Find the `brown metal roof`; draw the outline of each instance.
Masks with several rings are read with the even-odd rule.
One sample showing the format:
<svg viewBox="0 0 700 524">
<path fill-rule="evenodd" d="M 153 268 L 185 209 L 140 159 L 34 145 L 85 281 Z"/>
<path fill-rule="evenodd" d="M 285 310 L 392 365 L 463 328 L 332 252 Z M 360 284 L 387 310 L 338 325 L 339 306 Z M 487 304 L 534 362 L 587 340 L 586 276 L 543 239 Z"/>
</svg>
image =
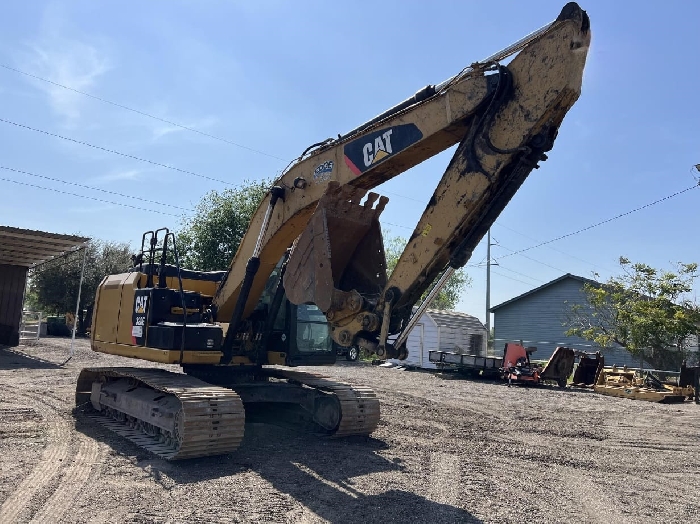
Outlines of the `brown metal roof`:
<svg viewBox="0 0 700 524">
<path fill-rule="evenodd" d="M 31 268 L 67 252 L 77 249 L 87 242 L 89 238 L 71 235 L 66 235 L 33 230 L 23 229 L 6 226 L 0 226 L 0 264 L 14 265 Z"/>
</svg>

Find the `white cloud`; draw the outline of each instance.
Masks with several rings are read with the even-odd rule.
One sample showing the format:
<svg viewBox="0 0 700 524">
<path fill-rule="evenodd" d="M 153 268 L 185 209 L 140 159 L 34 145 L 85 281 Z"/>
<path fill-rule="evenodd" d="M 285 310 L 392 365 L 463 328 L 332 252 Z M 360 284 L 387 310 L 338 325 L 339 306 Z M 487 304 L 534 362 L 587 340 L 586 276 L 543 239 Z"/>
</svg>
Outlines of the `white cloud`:
<svg viewBox="0 0 700 524">
<path fill-rule="evenodd" d="M 128 170 L 115 171 L 98 176 L 91 179 L 92 182 L 97 183 L 107 183 L 117 181 L 131 181 L 140 179 L 140 175 L 145 171 L 136 169 Z"/>
<path fill-rule="evenodd" d="M 27 49 L 19 59 L 19 68 L 30 73 L 77 90 L 89 92 L 95 87 L 97 80 L 110 69 L 110 63 L 100 44 L 96 42 L 90 43 L 70 37 L 71 32 L 57 6 L 51 3 L 45 11 L 38 36 L 27 44 Z M 81 108 L 87 99 L 84 95 L 38 80 L 32 80 L 33 84 L 47 95 L 49 103 L 54 112 L 71 123 L 81 117 Z"/>
<path fill-rule="evenodd" d="M 153 129 L 153 139 L 157 140 L 171 134 L 187 130 L 180 126 L 201 131 L 212 126 L 217 123 L 218 119 L 213 116 L 209 116 L 192 122 L 182 121 L 179 126 L 171 125 L 164 123 L 162 125 L 158 126 Z M 168 119 L 174 122 L 177 121 L 174 119 Z"/>
<path fill-rule="evenodd" d="M 69 206 L 65 208 L 69 212 L 81 214 L 91 214 L 102 213 L 113 209 L 117 207 L 117 206 L 109 204 L 102 205 L 95 205 L 93 206 L 89 205 L 81 206 L 79 205 Z"/>
</svg>

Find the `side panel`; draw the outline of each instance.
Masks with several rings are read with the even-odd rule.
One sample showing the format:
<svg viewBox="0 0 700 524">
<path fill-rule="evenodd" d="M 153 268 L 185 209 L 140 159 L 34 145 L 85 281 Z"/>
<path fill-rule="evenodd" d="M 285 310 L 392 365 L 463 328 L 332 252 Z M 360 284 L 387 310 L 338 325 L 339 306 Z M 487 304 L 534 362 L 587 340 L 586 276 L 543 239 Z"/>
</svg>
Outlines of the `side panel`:
<svg viewBox="0 0 700 524">
<path fill-rule="evenodd" d="M 135 344 L 146 342 L 145 337 L 147 325 L 146 320 L 148 309 L 149 290 L 138 291 L 145 282 L 144 275 L 138 272 L 106 276 L 96 292 L 92 329 L 92 350 L 99 352 L 155 362 L 174 364 L 178 363 L 193 364 L 219 364 L 222 356 L 221 351 L 186 350 L 184 351 L 143 347 Z M 190 280 L 182 280 L 186 289 L 193 287 L 203 292 L 213 293 L 216 283 Z M 251 365 L 250 359 L 239 357 L 232 362 L 233 365 Z M 136 325 L 144 326 L 141 332 L 132 328 Z M 169 279 L 168 284 L 177 284 Z M 141 335 L 138 340 L 134 335 Z M 136 300 L 137 294 L 140 300 Z"/>
<path fill-rule="evenodd" d="M 132 316 L 135 306 L 135 292 L 138 288 L 140 273 L 134 272 L 126 275 L 122 282 L 121 291 L 120 311 L 116 342 L 120 344 L 130 345 L 134 343 L 132 339 Z"/>
<path fill-rule="evenodd" d="M 168 350 L 164 350 L 120 344 L 108 343 L 97 341 L 93 341 L 93 350 L 100 352 L 105 353 L 155 362 L 173 364 L 180 363 L 180 351 Z M 221 358 L 222 353 L 218 351 L 184 351 L 182 363 L 199 364 L 218 364 Z M 250 362 L 237 361 L 236 365 L 243 365 Z"/>
<path fill-rule="evenodd" d="M 27 272 L 27 268 L 20 266 L 0 264 L 0 344 L 12 346 L 18 345 L 19 341 L 19 331 L 22 314 L 22 309 Z"/>
<path fill-rule="evenodd" d="M 121 298 L 121 286 L 126 274 L 119 274 L 105 277 L 97 290 L 93 318 L 92 335 L 93 341 L 116 342 L 117 336 Z"/>
</svg>

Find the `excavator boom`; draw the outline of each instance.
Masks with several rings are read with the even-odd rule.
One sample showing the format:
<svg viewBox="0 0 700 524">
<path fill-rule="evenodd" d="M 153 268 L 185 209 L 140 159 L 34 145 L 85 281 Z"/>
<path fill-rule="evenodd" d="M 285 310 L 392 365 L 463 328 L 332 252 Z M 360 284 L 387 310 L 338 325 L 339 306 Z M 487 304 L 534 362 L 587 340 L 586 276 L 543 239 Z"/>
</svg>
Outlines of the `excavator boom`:
<svg viewBox="0 0 700 524">
<path fill-rule="evenodd" d="M 253 311 L 271 273 L 287 248 L 295 242 L 283 286 L 292 303 L 316 303 L 331 323 L 333 339 L 343 347 L 360 342 L 383 353 L 389 335 L 398 333 L 407 323 L 412 307 L 441 272 L 464 266 L 479 241 L 538 162 L 546 159 L 545 152 L 551 149 L 562 120 L 580 94 L 583 70 L 590 41 L 589 18 L 575 3 L 569 3 L 555 21 L 484 62 L 475 64 L 439 86 L 428 86 L 409 99 L 347 134 L 311 147 L 275 184 L 275 190 L 261 203 L 230 267 L 229 273 L 214 297 L 218 320 L 234 326 Z M 367 191 L 455 144 L 460 144 L 434 192 L 393 273 L 387 281 L 378 217 L 388 200 Z M 495 61 L 518 50 L 518 54 L 506 67 Z M 395 348 L 384 356 L 402 356 L 401 349 Z"/>
</svg>

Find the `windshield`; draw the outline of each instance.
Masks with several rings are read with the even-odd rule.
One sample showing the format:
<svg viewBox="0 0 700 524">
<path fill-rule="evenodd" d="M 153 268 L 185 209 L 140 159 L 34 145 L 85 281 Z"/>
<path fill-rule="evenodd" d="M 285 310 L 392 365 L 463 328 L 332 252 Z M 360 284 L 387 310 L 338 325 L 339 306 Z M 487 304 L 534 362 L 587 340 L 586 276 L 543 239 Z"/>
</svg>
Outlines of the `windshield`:
<svg viewBox="0 0 700 524">
<path fill-rule="evenodd" d="M 326 318 L 322 311 L 316 305 L 299 305 L 297 311 L 297 347 L 300 352 L 308 352 L 331 351 L 332 345 L 329 328 Z"/>
</svg>

